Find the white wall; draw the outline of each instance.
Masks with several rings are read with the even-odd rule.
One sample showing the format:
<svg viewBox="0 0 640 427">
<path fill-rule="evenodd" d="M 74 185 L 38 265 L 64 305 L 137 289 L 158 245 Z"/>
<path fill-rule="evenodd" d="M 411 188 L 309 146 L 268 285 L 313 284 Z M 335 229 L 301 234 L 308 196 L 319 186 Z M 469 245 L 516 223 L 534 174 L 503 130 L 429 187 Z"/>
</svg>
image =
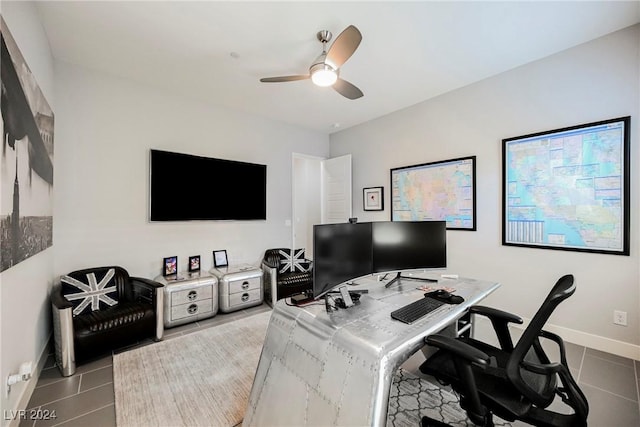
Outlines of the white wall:
<svg viewBox="0 0 640 427">
<path fill-rule="evenodd" d="M 266 248 L 291 245 L 292 230 L 285 222 L 292 216 L 291 185 L 293 152 L 326 157 L 329 149 L 328 136 L 245 114 L 219 108 L 176 96 L 129 81 L 63 63 L 56 63 L 57 125 L 55 207 L 55 275 L 65 274 L 75 269 L 103 265 L 122 265 L 132 274 L 152 278 L 161 273 L 162 257 L 178 255 L 180 271 L 185 269 L 188 256 L 201 254 L 203 270 L 212 268 L 212 250 L 226 249 L 230 263 L 259 263 Z M 205 221 L 154 223 L 148 222 L 148 160 L 150 148 L 161 149 L 205 156 L 267 164 L 267 221 Z M 225 183 L 198 183 L 203 186 L 240 186 L 242 177 L 230 177 Z M 176 203 L 180 203 L 180 194 L 175 194 Z"/>
<path fill-rule="evenodd" d="M 0 395 L 0 407 L 2 411 L 2 425 L 9 425 L 11 412 L 25 407 L 37 380 L 37 374 L 27 383 L 21 383 L 14 385 L 8 397 L 4 393 L 7 376 L 18 372 L 19 366 L 22 362 L 30 361 L 36 364 L 46 350 L 51 328 L 51 318 L 48 294 L 52 282 L 55 241 L 53 246 L 31 257 L 0 274 L 1 333 L 0 331 L 0 381 L 2 385 Z M 53 86 L 53 62 L 45 34 L 41 26 L 35 6 L 30 2 L 8 2 L 2 1 L 2 15 L 24 58 L 49 104 L 56 114 Z M 17 424 L 17 418 L 12 421 Z"/>
<path fill-rule="evenodd" d="M 503 286 L 485 302 L 531 318 L 555 281 L 564 273 L 573 273 L 577 280 L 577 292 L 560 307 L 550 320 L 567 340 L 620 354 L 640 360 L 640 306 L 639 183 L 640 54 L 640 24 L 626 29 L 364 124 L 331 135 L 331 157 L 349 153 L 353 156 L 354 215 L 362 221 L 390 220 L 390 198 L 389 169 L 396 167 L 472 155 L 477 155 L 477 232 L 448 231 L 448 270 L 461 275 L 499 281 Z M 501 139 L 627 115 L 632 116 L 631 125 L 631 257 L 501 246 Z M 363 212 L 361 199 L 362 187 L 385 185 L 385 212 Z M 628 327 L 612 325 L 613 309 L 627 311 Z"/>
</svg>

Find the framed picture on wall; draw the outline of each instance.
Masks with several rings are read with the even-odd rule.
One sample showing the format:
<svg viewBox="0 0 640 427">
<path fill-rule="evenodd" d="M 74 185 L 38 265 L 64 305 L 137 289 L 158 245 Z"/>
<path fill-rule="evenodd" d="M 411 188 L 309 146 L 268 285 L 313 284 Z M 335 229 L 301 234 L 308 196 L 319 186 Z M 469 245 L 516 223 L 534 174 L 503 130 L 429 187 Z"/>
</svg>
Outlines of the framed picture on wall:
<svg viewBox="0 0 640 427">
<path fill-rule="evenodd" d="M 200 256 L 198 255 L 196 256 L 190 256 L 189 258 L 188 271 L 191 272 L 199 272 L 200 270 Z"/>
<path fill-rule="evenodd" d="M 391 169 L 391 221 L 431 221 L 444 220 L 448 230 L 461 230 L 476 231 L 476 156 L 465 157 L 401 167 Z"/>
<path fill-rule="evenodd" d="M 502 207 L 502 245 L 517 246 L 622 255 L 630 255 L 630 116 L 606 120 L 504 139 L 502 149 L 503 182 Z"/>
<path fill-rule="evenodd" d="M 227 267 L 228 265 L 227 253 L 226 250 L 215 250 L 217 251 L 213 251 L 214 265 L 216 268 L 221 267 Z"/>
<path fill-rule="evenodd" d="M 163 276 L 169 276 L 177 274 L 178 257 L 176 256 L 173 256 L 169 257 L 165 257 L 163 260 Z"/>
<path fill-rule="evenodd" d="M 368 211 L 380 211 L 384 210 L 384 199 L 383 195 L 384 189 L 383 187 L 370 187 L 363 189 L 363 210 Z"/>
</svg>

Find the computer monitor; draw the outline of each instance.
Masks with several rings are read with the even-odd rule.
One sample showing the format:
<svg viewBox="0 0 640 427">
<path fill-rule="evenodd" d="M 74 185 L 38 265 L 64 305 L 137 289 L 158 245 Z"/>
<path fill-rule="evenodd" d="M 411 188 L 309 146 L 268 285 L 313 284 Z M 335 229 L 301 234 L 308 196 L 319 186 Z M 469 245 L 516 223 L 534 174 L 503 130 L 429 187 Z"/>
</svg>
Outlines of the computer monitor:
<svg viewBox="0 0 640 427">
<path fill-rule="evenodd" d="M 372 273 L 382 273 L 402 270 L 444 268 L 446 267 L 446 221 L 395 221 L 393 222 L 374 222 L 372 229 L 373 250 Z"/>
<path fill-rule="evenodd" d="M 317 299 L 345 281 L 370 274 L 372 270 L 372 223 L 339 223 L 331 224 L 314 225 L 313 229 L 314 233 L 313 242 L 314 246 L 313 273 L 313 297 Z"/>
</svg>

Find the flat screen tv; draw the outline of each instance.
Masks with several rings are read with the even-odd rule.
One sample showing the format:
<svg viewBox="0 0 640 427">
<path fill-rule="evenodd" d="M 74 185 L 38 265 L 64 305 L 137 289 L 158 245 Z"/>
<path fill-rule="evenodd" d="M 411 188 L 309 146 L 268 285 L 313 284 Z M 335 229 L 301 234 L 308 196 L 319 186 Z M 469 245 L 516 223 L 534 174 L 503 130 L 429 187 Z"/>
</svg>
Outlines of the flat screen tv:
<svg viewBox="0 0 640 427">
<path fill-rule="evenodd" d="M 314 234 L 313 239 L 314 250 L 313 269 L 313 297 L 317 299 L 338 285 L 348 280 L 371 274 L 372 268 L 372 252 L 371 223 L 340 223 L 330 224 L 314 225 L 313 230 Z"/>
<path fill-rule="evenodd" d="M 184 154 L 151 149 L 150 154 L 150 221 L 221 220 L 266 220 L 266 165 Z"/>
</svg>

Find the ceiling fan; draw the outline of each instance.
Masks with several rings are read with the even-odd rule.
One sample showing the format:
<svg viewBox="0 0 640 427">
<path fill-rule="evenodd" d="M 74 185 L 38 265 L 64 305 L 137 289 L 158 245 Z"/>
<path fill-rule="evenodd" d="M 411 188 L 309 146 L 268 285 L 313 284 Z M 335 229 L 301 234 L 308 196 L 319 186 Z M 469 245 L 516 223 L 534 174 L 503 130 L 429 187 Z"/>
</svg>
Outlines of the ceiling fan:
<svg viewBox="0 0 640 427">
<path fill-rule="evenodd" d="M 355 26 L 351 25 L 340 33 L 327 52 L 326 45 L 332 38 L 332 32 L 325 30 L 317 32 L 317 38 L 323 45 L 323 51 L 314 61 L 309 69 L 310 74 L 262 78 L 259 80 L 266 83 L 298 81 L 299 80 L 311 79 L 314 84 L 324 87 L 332 86 L 337 92 L 349 99 L 357 99 L 363 96 L 363 92 L 353 84 L 339 77 L 339 69 L 353 54 L 362 40 L 362 36 L 359 30 Z"/>
</svg>

